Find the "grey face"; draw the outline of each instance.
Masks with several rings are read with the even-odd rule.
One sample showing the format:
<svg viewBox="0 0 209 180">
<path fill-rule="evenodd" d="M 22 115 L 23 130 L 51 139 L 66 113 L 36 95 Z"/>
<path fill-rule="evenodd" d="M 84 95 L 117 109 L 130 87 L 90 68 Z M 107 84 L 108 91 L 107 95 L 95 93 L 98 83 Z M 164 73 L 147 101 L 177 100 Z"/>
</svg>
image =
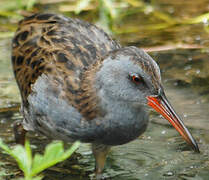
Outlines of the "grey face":
<svg viewBox="0 0 209 180">
<path fill-rule="evenodd" d="M 99 94 L 104 97 L 108 97 L 117 101 L 123 101 L 136 103 L 140 105 L 146 105 L 147 101 L 146 97 L 152 95 L 158 94 L 158 86 L 152 81 L 159 81 L 158 84 L 160 84 L 160 73 L 159 68 L 152 58 L 143 51 L 137 48 L 128 47 L 123 50 L 119 50 L 111 54 L 103 61 L 103 65 L 100 70 L 96 75 L 96 83 Z"/>
</svg>

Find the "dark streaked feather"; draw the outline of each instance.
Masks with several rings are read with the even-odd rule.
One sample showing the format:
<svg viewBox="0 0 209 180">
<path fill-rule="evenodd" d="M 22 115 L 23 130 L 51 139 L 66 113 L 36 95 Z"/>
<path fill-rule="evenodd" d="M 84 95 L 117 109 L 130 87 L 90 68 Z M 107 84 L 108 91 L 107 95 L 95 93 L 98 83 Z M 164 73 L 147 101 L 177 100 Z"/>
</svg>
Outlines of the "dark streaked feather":
<svg viewBox="0 0 209 180">
<path fill-rule="evenodd" d="M 94 65 L 97 60 L 104 56 L 109 52 L 120 47 L 120 45 L 109 37 L 105 32 L 93 25 L 76 19 L 67 18 L 63 16 L 51 14 L 36 14 L 26 18 L 19 23 L 19 27 L 13 40 L 12 62 L 14 68 L 14 72 L 22 97 L 24 106 L 28 105 L 27 97 L 31 92 L 31 87 L 42 73 L 46 74 L 54 80 L 48 83 L 56 85 L 62 85 L 62 91 L 57 95 L 65 99 L 67 99 L 70 104 L 75 107 L 88 119 L 92 119 L 96 114 L 95 106 L 96 100 L 95 93 L 90 86 L 92 80 L 90 79 L 88 84 L 82 84 L 81 82 L 84 78 L 92 78 L 92 76 L 89 72 L 85 72 L 88 66 L 99 66 L 99 61 Z"/>
</svg>

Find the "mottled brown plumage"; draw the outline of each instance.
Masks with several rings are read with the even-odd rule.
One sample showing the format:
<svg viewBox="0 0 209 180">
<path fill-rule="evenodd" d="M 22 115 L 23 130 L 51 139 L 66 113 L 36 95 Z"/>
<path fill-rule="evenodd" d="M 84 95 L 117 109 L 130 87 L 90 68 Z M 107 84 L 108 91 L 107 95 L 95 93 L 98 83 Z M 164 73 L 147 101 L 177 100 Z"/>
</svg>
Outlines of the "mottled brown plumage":
<svg viewBox="0 0 209 180">
<path fill-rule="evenodd" d="M 192 147 L 197 151 L 199 151 L 197 144 L 189 132 L 175 112 L 167 100 L 162 87 L 159 67 L 153 59 L 141 49 L 134 47 L 122 47 L 102 30 L 93 25 L 83 21 L 53 14 L 36 14 L 20 21 L 18 28 L 12 43 L 12 61 L 14 73 L 22 98 L 22 113 L 24 118 L 23 122 L 18 122 L 14 126 L 16 140 L 23 143 L 25 130 L 30 130 L 38 132 L 55 139 L 60 139 L 68 142 L 77 140 L 92 143 L 92 149 L 96 162 L 96 169 L 97 179 L 101 179 L 101 175 L 110 146 L 123 144 L 135 139 L 145 131 L 148 123 L 148 116 L 145 106 L 149 105 L 162 114 L 177 130 Z"/>
<path fill-rule="evenodd" d="M 13 49 L 12 54 L 12 60 L 14 69 L 14 73 L 20 90 L 24 105 L 27 106 L 27 98 L 31 91 L 31 86 L 42 73 L 46 74 L 52 78 L 54 84 L 52 87 L 56 92 L 56 84 L 62 84 L 62 91 L 57 94 L 60 98 L 67 98 L 71 104 L 75 107 L 88 119 L 94 118 L 98 113 L 94 106 L 97 103 L 94 90 L 91 88 L 90 83 L 93 79 L 88 71 L 88 66 L 91 66 L 91 70 L 100 66 L 100 59 L 106 55 L 110 51 L 119 48 L 119 44 L 113 40 L 104 32 L 95 26 L 77 19 L 68 19 L 62 16 L 58 16 L 53 14 L 39 14 L 26 18 L 20 22 L 12 45 Z M 83 83 L 83 79 L 88 79 L 87 83 Z M 89 39 L 86 35 L 87 33 L 90 38 Z"/>
</svg>

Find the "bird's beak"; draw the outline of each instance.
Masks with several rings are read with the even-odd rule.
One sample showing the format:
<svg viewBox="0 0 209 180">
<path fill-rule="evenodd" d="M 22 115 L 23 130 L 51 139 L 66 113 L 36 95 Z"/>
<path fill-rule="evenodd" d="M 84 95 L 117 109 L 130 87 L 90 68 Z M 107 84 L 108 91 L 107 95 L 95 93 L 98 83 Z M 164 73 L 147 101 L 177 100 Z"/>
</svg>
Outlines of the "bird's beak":
<svg viewBox="0 0 209 180">
<path fill-rule="evenodd" d="M 191 145 L 195 152 L 200 152 L 197 144 L 195 140 L 192 136 L 189 131 L 183 123 L 183 122 L 178 116 L 168 101 L 164 93 L 161 94 L 163 95 L 153 96 L 149 96 L 147 97 L 148 101 L 148 105 L 155 109 L 158 112 L 166 119 L 170 122 L 181 135 L 189 145 Z"/>
</svg>

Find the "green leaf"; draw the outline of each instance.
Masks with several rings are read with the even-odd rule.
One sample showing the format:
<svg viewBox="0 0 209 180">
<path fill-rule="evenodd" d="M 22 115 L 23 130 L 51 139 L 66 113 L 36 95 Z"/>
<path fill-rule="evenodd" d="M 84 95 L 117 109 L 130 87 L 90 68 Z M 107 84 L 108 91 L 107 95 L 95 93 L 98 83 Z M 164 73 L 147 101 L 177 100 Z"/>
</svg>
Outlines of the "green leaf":
<svg viewBox="0 0 209 180">
<path fill-rule="evenodd" d="M 0 140 L 0 146 L 5 152 L 11 156 L 17 161 L 19 168 L 23 171 L 26 176 L 30 173 L 30 166 L 27 165 L 29 165 L 27 159 L 27 154 L 23 146 L 19 145 L 15 146 L 14 149 L 11 150 L 6 144 L 5 145 L 1 139 Z"/>
<path fill-rule="evenodd" d="M 75 150 L 79 147 L 80 143 L 81 142 L 75 142 L 68 150 L 64 151 L 63 143 L 61 141 L 52 143 L 48 145 L 47 146 L 45 150 L 44 155 L 36 154 L 35 155 L 34 159 L 32 158 L 32 154 L 29 141 L 25 141 L 25 149 L 23 146 L 19 145 L 15 146 L 12 150 L 0 139 L 0 148 L 2 148 L 5 152 L 11 156 L 17 161 L 19 168 L 23 171 L 25 176 L 25 180 L 41 180 L 43 176 L 40 176 L 34 177 L 42 171 L 46 169 L 51 166 L 55 165 L 55 164 L 64 160 L 70 157 Z"/>
<path fill-rule="evenodd" d="M 64 152 L 63 142 L 57 142 L 55 143 L 49 144 L 46 148 L 44 155 L 36 154 L 34 158 L 34 160 L 32 166 L 32 170 L 31 175 L 34 176 L 44 170 L 66 159 L 70 157 L 73 152 L 79 147 L 80 143 L 81 142 L 75 142 L 70 149 Z"/>
<path fill-rule="evenodd" d="M 12 150 L 12 154 L 10 154 L 17 162 L 19 167 L 24 173 L 24 174 L 26 177 L 29 176 L 30 172 L 30 168 L 31 168 L 28 163 L 27 156 L 27 154 L 23 146 L 19 145 L 18 145 Z"/>
</svg>

